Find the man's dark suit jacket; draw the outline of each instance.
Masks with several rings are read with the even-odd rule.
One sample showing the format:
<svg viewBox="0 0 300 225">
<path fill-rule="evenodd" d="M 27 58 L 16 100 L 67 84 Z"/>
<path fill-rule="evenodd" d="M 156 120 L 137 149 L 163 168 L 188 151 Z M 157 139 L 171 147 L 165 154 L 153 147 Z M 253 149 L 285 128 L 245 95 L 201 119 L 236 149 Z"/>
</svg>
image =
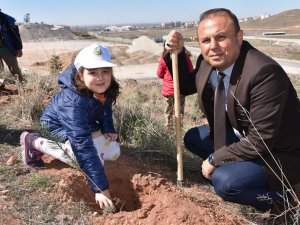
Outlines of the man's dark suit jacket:
<svg viewBox="0 0 300 225">
<path fill-rule="evenodd" d="M 268 183 L 270 187 L 278 187 L 281 185 L 279 180 L 271 170 L 270 166 L 281 180 L 282 176 L 278 168 L 282 167 L 284 173 L 292 185 L 300 182 L 300 139 L 300 103 L 296 92 L 287 75 L 279 64 L 272 59 L 250 45 L 248 42 L 244 41 L 242 45 L 240 54 L 234 65 L 227 94 L 227 106 L 228 122 L 244 136 L 239 142 L 215 150 L 214 155 L 216 167 L 229 162 L 249 160 L 261 157 L 265 160 L 265 167 L 268 179 Z M 209 76 L 214 68 L 204 60 L 202 55 L 199 56 L 196 67 L 192 75 L 189 73 L 183 53 L 178 55 L 179 75 L 181 94 L 189 95 L 198 92 L 199 107 L 207 117 L 211 131 L 210 136 L 213 139 L 213 111 L 214 91 L 209 83 Z M 172 70 L 170 56 L 164 57 L 170 71 Z M 272 152 L 278 164 L 277 166 L 268 149 Z M 250 119 L 245 115 L 249 115 Z"/>
</svg>

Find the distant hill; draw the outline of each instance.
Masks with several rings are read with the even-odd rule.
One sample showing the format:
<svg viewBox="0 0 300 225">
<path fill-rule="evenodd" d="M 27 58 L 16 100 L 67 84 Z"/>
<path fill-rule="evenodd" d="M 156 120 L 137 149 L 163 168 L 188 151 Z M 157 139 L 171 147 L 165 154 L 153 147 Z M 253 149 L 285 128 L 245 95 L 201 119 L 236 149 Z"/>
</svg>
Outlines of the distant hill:
<svg viewBox="0 0 300 225">
<path fill-rule="evenodd" d="M 53 40 L 51 41 L 58 40 L 66 40 L 79 39 L 79 37 L 73 33 L 70 29 L 64 29 L 66 28 L 54 30 L 52 25 L 42 24 L 33 24 L 27 25 L 21 24 L 19 27 L 21 37 L 23 42 L 38 41 L 44 41 L 49 40 L 47 41 Z"/>
<path fill-rule="evenodd" d="M 292 9 L 294 10 L 289 10 L 273 15 L 268 18 L 242 22 L 240 24 L 242 29 L 245 30 L 249 29 L 261 30 L 265 29 L 276 30 L 300 30 L 300 9 Z"/>
</svg>

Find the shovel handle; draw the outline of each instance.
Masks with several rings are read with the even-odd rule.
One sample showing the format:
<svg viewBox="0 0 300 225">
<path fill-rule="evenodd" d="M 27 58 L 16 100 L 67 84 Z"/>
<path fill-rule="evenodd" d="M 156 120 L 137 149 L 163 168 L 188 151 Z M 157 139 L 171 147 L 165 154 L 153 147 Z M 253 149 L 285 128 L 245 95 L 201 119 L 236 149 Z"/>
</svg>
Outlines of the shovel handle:
<svg viewBox="0 0 300 225">
<path fill-rule="evenodd" d="M 183 181 L 183 167 L 182 152 L 181 129 L 180 108 L 180 94 L 179 85 L 178 64 L 178 56 L 177 51 L 174 51 L 171 56 L 172 58 L 172 69 L 173 73 L 174 93 L 174 102 L 175 102 L 174 106 L 175 112 L 175 120 L 176 136 L 177 156 L 177 184 L 181 184 Z"/>
</svg>

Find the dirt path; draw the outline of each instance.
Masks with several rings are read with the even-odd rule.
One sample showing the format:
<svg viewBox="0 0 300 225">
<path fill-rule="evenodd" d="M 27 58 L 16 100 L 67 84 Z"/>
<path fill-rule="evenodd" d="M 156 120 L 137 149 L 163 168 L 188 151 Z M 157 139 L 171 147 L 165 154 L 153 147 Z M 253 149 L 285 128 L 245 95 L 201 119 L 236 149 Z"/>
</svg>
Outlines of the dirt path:
<svg viewBox="0 0 300 225">
<path fill-rule="evenodd" d="M 18 59 L 21 68 L 26 71 L 31 71 L 42 74 L 46 74 L 49 73 L 49 61 L 52 55 L 59 55 L 65 67 L 71 63 L 76 54 L 80 49 L 96 42 L 93 40 L 70 40 L 68 41 L 33 42 L 28 42 L 24 43 L 23 56 Z M 117 79 L 121 80 L 126 79 L 157 79 L 156 73 L 159 56 L 139 50 L 127 53 L 127 50 L 129 46 L 109 43 L 101 43 L 111 48 L 112 61 L 120 66 L 114 68 L 114 73 Z"/>
</svg>

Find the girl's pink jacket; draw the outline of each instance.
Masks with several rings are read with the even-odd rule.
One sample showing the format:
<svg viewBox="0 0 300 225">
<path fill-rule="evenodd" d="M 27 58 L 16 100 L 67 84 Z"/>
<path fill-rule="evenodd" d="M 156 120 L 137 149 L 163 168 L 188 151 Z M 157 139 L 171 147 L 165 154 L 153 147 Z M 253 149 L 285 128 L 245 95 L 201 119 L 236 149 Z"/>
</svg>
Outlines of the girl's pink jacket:
<svg viewBox="0 0 300 225">
<path fill-rule="evenodd" d="M 162 79 L 163 79 L 162 91 L 162 95 L 165 96 L 172 96 L 174 95 L 173 80 L 171 75 L 163 58 L 161 58 L 159 64 L 157 71 L 157 76 Z M 188 54 L 186 54 L 187 61 L 190 73 L 191 72 L 193 71 L 193 67 L 192 63 Z"/>
</svg>

